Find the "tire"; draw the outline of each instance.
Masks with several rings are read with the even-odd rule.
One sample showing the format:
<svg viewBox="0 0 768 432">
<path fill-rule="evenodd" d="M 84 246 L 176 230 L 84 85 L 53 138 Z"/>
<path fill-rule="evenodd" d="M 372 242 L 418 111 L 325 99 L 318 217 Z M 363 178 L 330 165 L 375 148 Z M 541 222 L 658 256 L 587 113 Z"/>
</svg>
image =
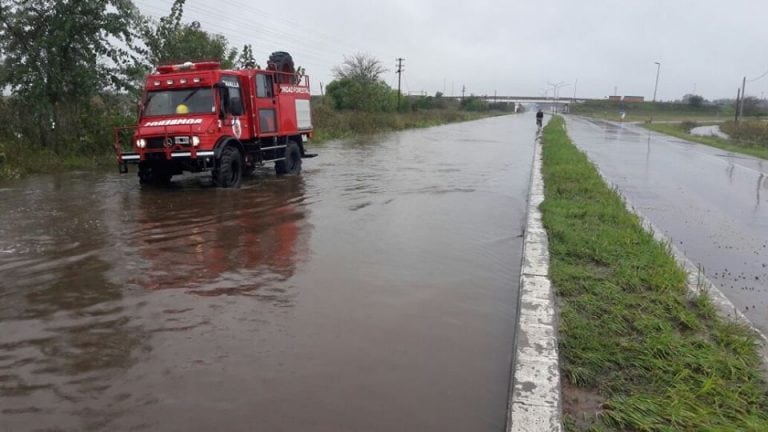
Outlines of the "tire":
<svg viewBox="0 0 768 432">
<path fill-rule="evenodd" d="M 269 58 L 268 63 L 273 69 L 279 72 L 293 74 L 295 71 L 294 63 L 290 54 L 286 52 L 281 51 L 277 51 L 272 53 Z"/>
<path fill-rule="evenodd" d="M 252 158 L 248 157 L 247 157 L 244 162 L 243 167 L 243 177 L 246 178 L 252 177 L 256 175 L 257 167 Z"/>
<path fill-rule="evenodd" d="M 223 150 L 217 164 L 218 166 L 213 175 L 213 179 L 217 186 L 224 188 L 239 188 L 241 183 L 244 167 L 242 157 L 238 149 L 232 146 L 226 146 Z"/>
<path fill-rule="evenodd" d="M 157 167 L 145 163 L 139 164 L 138 176 L 140 185 L 165 185 L 170 183 L 172 175 L 165 171 Z"/>
<path fill-rule="evenodd" d="M 300 146 L 292 141 L 288 141 L 285 150 L 285 160 L 275 162 L 275 170 L 277 175 L 297 175 L 301 173 L 302 162 Z"/>
</svg>

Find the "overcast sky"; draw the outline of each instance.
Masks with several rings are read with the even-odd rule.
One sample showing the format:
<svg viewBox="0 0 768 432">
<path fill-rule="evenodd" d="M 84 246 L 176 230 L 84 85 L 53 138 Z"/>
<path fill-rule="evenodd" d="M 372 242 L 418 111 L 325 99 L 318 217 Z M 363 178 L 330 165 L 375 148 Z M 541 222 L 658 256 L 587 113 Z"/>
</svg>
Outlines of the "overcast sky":
<svg viewBox="0 0 768 432">
<path fill-rule="evenodd" d="M 396 88 L 395 58 L 404 57 L 403 91 L 433 94 L 437 91 L 460 96 L 463 85 L 469 95 L 544 95 L 550 84 L 565 83 L 559 92 L 561 96 L 603 98 L 609 95 L 637 95 L 652 99 L 657 69 L 655 62 L 661 62 L 657 99 L 674 100 L 693 92 L 709 99 L 734 98 L 744 76 L 748 77 L 747 94 L 763 98 L 768 91 L 768 76 L 749 82 L 768 72 L 768 0 L 550 0 L 546 1 L 496 0 L 382 0 L 378 1 L 300 0 L 269 2 L 242 0 L 187 0 L 184 21 L 199 21 L 205 31 L 223 34 L 238 50 L 247 42 L 253 46 L 255 58 L 263 66 L 271 51 L 289 51 L 297 64 L 305 67 L 315 94 L 333 79 L 331 69 L 342 62 L 344 56 L 363 51 L 380 60 L 389 70 L 382 78 Z M 142 12 L 155 17 L 168 14 L 172 0 L 133 0 Z"/>
</svg>

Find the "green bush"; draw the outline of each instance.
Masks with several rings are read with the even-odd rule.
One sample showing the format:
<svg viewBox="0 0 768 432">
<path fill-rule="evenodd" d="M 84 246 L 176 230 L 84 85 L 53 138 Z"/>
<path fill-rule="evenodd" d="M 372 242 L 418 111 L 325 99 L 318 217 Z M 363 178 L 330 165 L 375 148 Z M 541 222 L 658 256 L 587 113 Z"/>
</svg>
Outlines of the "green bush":
<svg viewBox="0 0 768 432">
<path fill-rule="evenodd" d="M 514 112 L 515 110 L 515 104 L 513 101 L 512 103 L 508 102 L 494 102 L 488 104 L 489 109 L 492 110 L 508 112 Z"/>
<path fill-rule="evenodd" d="M 375 113 L 346 110 L 338 111 L 333 109 L 329 104 L 313 102 L 312 111 L 314 128 L 313 137 L 316 142 L 332 139 L 343 138 L 381 132 L 433 126 L 447 123 L 477 119 L 489 115 L 488 113 L 470 112 L 454 108 L 422 110 L 401 113 L 397 112 L 381 112 Z"/>
<path fill-rule="evenodd" d="M 349 78 L 343 78 L 330 82 L 326 88 L 326 96 L 331 102 L 333 107 L 338 110 L 356 110 L 366 112 L 394 112 L 397 108 L 397 93 L 390 88 L 387 84 L 382 81 L 372 81 Z"/>
<path fill-rule="evenodd" d="M 720 128 L 724 133 L 728 134 L 731 139 L 762 147 L 768 148 L 768 123 L 760 121 L 742 121 L 737 123 L 733 121 L 729 121 L 722 124 Z"/>
<path fill-rule="evenodd" d="M 487 111 L 489 108 L 489 104 L 485 101 L 475 96 L 471 96 L 466 98 L 462 99 L 461 104 L 461 108 L 467 111 Z"/>
<path fill-rule="evenodd" d="M 698 122 L 692 121 L 687 120 L 680 123 L 680 128 L 684 130 L 686 133 L 690 133 L 691 130 L 699 126 Z"/>
</svg>

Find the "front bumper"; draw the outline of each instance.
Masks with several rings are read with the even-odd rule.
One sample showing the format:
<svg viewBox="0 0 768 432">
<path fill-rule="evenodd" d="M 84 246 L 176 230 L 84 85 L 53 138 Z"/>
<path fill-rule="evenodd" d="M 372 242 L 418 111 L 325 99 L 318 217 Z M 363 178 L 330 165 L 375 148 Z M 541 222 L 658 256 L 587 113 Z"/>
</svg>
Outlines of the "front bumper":
<svg viewBox="0 0 768 432">
<path fill-rule="evenodd" d="M 178 160 L 186 158 L 193 159 L 209 159 L 214 157 L 214 151 L 210 150 L 206 151 L 183 151 L 161 152 L 146 152 L 142 155 L 138 153 L 121 153 L 118 157 L 118 165 L 120 173 L 128 173 L 128 164 L 137 164 L 143 161 L 143 160 L 160 158 L 163 160 Z"/>
</svg>

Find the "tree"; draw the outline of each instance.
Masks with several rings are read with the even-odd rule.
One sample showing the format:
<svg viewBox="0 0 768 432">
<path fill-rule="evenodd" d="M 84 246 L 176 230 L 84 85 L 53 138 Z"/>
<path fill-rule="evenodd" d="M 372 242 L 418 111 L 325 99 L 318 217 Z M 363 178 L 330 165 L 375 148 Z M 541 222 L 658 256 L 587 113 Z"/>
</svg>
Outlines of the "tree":
<svg viewBox="0 0 768 432">
<path fill-rule="evenodd" d="M 326 88 L 326 95 L 332 102 L 334 108 L 338 110 L 355 110 L 369 112 L 391 112 L 397 109 L 397 93 L 393 90 L 385 83 L 381 81 L 375 81 L 371 82 L 355 80 L 348 78 L 343 78 L 330 82 Z"/>
<path fill-rule="evenodd" d="M 743 116 L 756 116 L 765 115 L 768 110 L 760 99 L 752 96 L 746 96 L 743 101 Z"/>
<path fill-rule="evenodd" d="M 62 131 L 79 132 L 83 119 L 90 114 L 87 108 L 94 97 L 107 90 L 121 90 L 129 85 L 128 66 L 140 58 L 135 44 L 138 34 L 134 31 L 140 15 L 130 0 L 71 1 L 63 0 L 30 0 L 26 1 L 0 0 L 0 87 L 8 88 L 14 98 L 14 104 L 24 119 L 21 132 L 29 141 L 57 147 L 63 140 L 70 139 Z"/>
<path fill-rule="evenodd" d="M 157 22 L 145 19 L 142 32 L 147 49 L 146 59 L 151 67 L 162 64 L 181 63 L 188 61 L 214 60 L 220 62 L 223 68 L 233 68 L 237 54 L 237 50 L 229 47 L 227 39 L 221 35 L 208 33 L 202 29 L 199 22 L 182 23 L 184 0 L 175 0 L 168 16 L 163 17 Z"/>
<path fill-rule="evenodd" d="M 386 83 L 380 80 L 380 75 L 386 71 L 379 60 L 366 54 L 358 53 L 349 57 L 345 56 L 342 64 L 333 68 L 333 73 L 337 78 L 326 86 L 326 95 L 330 98 L 335 109 L 340 110 L 347 109 L 371 112 L 389 112 L 397 109 L 397 93 L 390 88 Z"/>
<path fill-rule="evenodd" d="M 489 108 L 489 104 L 484 100 L 476 96 L 472 95 L 462 99 L 460 104 L 461 108 L 467 111 L 487 111 Z"/>
<path fill-rule="evenodd" d="M 379 80 L 381 75 L 388 70 L 383 66 L 379 60 L 365 53 L 357 53 L 350 56 L 344 56 L 344 60 L 342 64 L 335 67 L 332 70 L 337 80 L 347 78 L 355 81 L 366 82 L 375 82 Z"/>
<path fill-rule="evenodd" d="M 253 55 L 252 50 L 252 46 L 249 44 L 244 45 L 236 63 L 236 66 L 240 68 L 256 67 L 260 67 L 256 62 Z"/>
<path fill-rule="evenodd" d="M 685 95 L 683 99 L 687 101 L 688 105 L 694 108 L 698 108 L 704 105 L 705 100 L 702 96 L 698 95 Z"/>
</svg>

